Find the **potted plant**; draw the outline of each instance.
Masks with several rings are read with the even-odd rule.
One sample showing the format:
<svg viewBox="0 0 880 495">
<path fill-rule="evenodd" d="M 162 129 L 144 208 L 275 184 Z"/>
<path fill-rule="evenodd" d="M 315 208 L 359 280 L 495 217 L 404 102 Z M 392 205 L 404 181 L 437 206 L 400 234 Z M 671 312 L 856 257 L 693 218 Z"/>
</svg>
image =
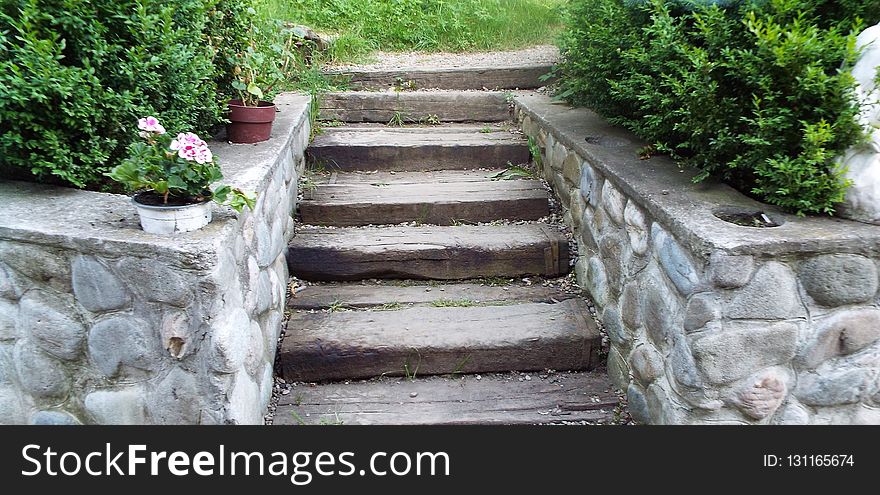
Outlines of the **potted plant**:
<svg viewBox="0 0 880 495">
<path fill-rule="evenodd" d="M 271 134 L 272 126 L 276 112 L 276 106 L 271 102 L 263 100 L 265 94 L 257 82 L 257 74 L 258 60 L 263 59 L 263 55 L 254 51 L 253 47 L 249 46 L 245 54 L 237 57 L 238 64 L 234 70 L 236 78 L 231 84 L 238 94 L 238 98 L 229 100 L 228 105 L 229 111 L 228 118 L 229 122 L 226 126 L 228 140 L 234 143 L 256 143 L 268 140 Z"/>
<path fill-rule="evenodd" d="M 293 29 L 279 29 L 262 31 L 252 22 L 249 29 L 249 43 L 245 50 L 227 59 L 233 68 L 234 79 L 231 84 L 237 98 L 229 100 L 229 122 L 226 127 L 228 140 L 234 143 L 255 143 L 264 141 L 269 139 L 277 108 L 271 101 L 279 84 L 286 80 L 292 63 L 296 63 L 293 49 L 299 37 Z"/>
<path fill-rule="evenodd" d="M 128 157 L 106 175 L 120 183 L 129 191 L 136 192 L 132 200 L 137 209 L 143 231 L 158 234 L 168 234 L 196 230 L 208 224 L 211 220 L 210 201 L 228 205 L 239 212 L 246 206 L 253 209 L 255 198 L 225 184 L 211 190 L 210 186 L 222 178 L 222 173 L 206 142 L 193 133 L 181 133 L 172 139 L 155 117 L 145 117 L 138 121 L 139 134 L 145 141 L 132 144 Z"/>
</svg>

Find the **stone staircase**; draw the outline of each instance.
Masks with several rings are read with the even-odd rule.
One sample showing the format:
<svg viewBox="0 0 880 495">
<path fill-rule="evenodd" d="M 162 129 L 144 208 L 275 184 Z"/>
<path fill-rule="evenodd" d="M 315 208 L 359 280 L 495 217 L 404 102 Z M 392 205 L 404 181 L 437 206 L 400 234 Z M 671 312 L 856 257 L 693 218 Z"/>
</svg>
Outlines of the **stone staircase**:
<svg viewBox="0 0 880 495">
<path fill-rule="evenodd" d="M 506 99 L 499 92 L 453 91 L 406 92 L 339 93 L 325 97 L 321 117 L 345 122 L 323 130 L 308 150 L 313 168 L 324 171 L 305 192 L 299 207 L 302 223 L 289 247 L 288 265 L 299 286 L 289 301 L 290 314 L 276 366 L 283 380 L 273 421 L 275 425 L 331 423 L 360 424 L 419 424 L 609 422 L 618 399 L 603 371 L 599 355 L 601 338 L 586 301 L 552 283 L 570 272 L 569 240 L 558 226 L 540 221 L 550 214 L 549 192 L 540 180 L 528 178 L 503 179 L 506 167 L 530 162 L 528 143 L 503 120 L 509 117 Z M 391 127 L 381 123 L 398 114 L 420 123 L 430 116 L 432 124 Z M 499 70 L 499 82 L 511 78 Z"/>
</svg>

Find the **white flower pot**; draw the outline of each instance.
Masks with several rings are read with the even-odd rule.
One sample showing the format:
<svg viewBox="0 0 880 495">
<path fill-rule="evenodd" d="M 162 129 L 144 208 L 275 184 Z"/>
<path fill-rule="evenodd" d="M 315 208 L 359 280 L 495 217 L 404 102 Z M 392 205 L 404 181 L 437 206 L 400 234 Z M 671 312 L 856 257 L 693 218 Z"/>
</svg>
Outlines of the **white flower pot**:
<svg viewBox="0 0 880 495">
<path fill-rule="evenodd" d="M 181 206 L 158 206 L 141 204 L 137 200 L 138 194 L 131 200 L 136 207 L 142 228 L 145 232 L 156 234 L 170 234 L 188 232 L 199 229 L 210 223 L 212 218 L 211 201 L 207 200 L 201 203 Z"/>
</svg>

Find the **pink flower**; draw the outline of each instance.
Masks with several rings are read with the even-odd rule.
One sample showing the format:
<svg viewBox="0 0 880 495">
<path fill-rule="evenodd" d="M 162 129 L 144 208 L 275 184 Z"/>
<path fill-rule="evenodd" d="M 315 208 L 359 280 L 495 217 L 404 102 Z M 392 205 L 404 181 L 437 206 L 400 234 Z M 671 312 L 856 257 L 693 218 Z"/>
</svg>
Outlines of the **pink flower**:
<svg viewBox="0 0 880 495">
<path fill-rule="evenodd" d="M 213 161 L 213 156 L 206 142 L 193 133 L 179 133 L 176 139 L 172 140 L 170 147 L 171 150 L 177 151 L 179 157 L 189 161 L 195 161 L 200 164 L 209 163 Z"/>
<path fill-rule="evenodd" d="M 165 134 L 166 130 L 159 122 L 156 118 L 152 116 L 148 116 L 138 120 L 138 127 L 142 132 L 139 133 L 141 137 L 148 137 L 149 133 L 160 134 Z"/>
</svg>

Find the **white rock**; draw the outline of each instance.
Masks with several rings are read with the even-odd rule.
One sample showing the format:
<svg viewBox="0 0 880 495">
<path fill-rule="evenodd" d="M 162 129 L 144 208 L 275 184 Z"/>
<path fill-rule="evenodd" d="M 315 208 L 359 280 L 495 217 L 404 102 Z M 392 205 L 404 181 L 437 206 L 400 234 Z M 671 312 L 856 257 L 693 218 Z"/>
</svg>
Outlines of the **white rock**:
<svg viewBox="0 0 880 495">
<path fill-rule="evenodd" d="M 857 145 L 851 148 L 844 154 L 843 163 L 847 168 L 845 176 L 853 182 L 840 209 L 840 216 L 868 223 L 880 224 L 880 126 L 880 94 L 875 86 L 875 79 L 880 62 L 880 23 L 863 31 L 857 38 L 857 47 L 863 50 L 858 61 L 852 69 L 852 73 L 857 83 L 856 93 L 861 105 L 859 119 L 862 124 L 873 131 L 867 143 Z"/>
<path fill-rule="evenodd" d="M 0 386 L 0 425 L 11 425 L 24 423 L 25 417 L 25 410 L 18 392 L 16 388 L 12 386 Z"/>
<path fill-rule="evenodd" d="M 86 409 L 98 424 L 113 425 L 138 425 L 146 423 L 144 392 L 138 388 L 130 388 L 119 390 L 101 390 L 90 393 L 85 397 L 84 404 Z"/>
<path fill-rule="evenodd" d="M 267 362 L 264 366 L 259 384 L 260 388 L 260 397 L 261 401 L 260 403 L 263 409 L 267 407 L 271 399 L 273 382 L 273 362 Z"/>
<path fill-rule="evenodd" d="M 609 180 L 606 180 L 602 189 L 602 203 L 610 219 L 617 225 L 622 225 L 624 221 L 624 215 L 627 199 Z"/>
<path fill-rule="evenodd" d="M 250 377 L 244 369 L 240 369 L 236 375 L 233 388 L 228 398 L 229 403 L 227 409 L 228 419 L 233 421 L 238 424 L 249 425 L 263 424 L 263 416 L 264 412 L 261 406 L 262 402 L 260 399 L 260 388 Z"/>
<path fill-rule="evenodd" d="M 265 345 L 264 349 L 268 350 L 270 356 L 274 357 L 279 336 L 282 329 L 282 324 L 283 316 L 281 310 L 271 310 L 266 318 L 265 316 L 261 327 Z"/>
<path fill-rule="evenodd" d="M 19 311 L 18 304 L 4 299 L 0 299 L 0 341 L 5 340 L 14 340 L 19 336 L 16 328 L 16 322 L 19 317 Z"/>
<path fill-rule="evenodd" d="M 249 331 L 247 352 L 245 360 L 245 366 L 247 370 L 251 375 L 256 377 L 261 370 L 262 366 L 267 360 L 265 356 L 265 343 L 260 325 L 255 321 L 251 321 Z"/>
<path fill-rule="evenodd" d="M 71 381 L 65 369 L 59 361 L 42 352 L 38 347 L 26 340 L 19 340 L 13 350 L 15 365 L 18 375 L 18 382 L 24 391 L 28 393 L 34 398 L 43 399 L 49 402 L 53 405 L 62 403 L 67 397 L 71 388 Z"/>
<path fill-rule="evenodd" d="M 213 347 L 213 356 L 212 361 L 214 369 L 221 373 L 231 373 L 237 370 L 243 363 L 246 357 L 250 332 L 250 320 L 246 312 L 240 308 L 235 308 L 228 317 L 219 318 L 212 337 Z"/>
<path fill-rule="evenodd" d="M 626 204 L 624 212 L 624 218 L 626 226 L 626 230 L 633 252 L 639 255 L 644 255 L 648 250 L 649 230 L 646 218 L 643 211 L 631 201 Z"/>
<path fill-rule="evenodd" d="M 147 396 L 147 408 L 151 424 L 203 424 L 207 422 L 202 407 L 202 401 L 205 396 L 199 389 L 199 381 L 196 375 L 179 368 L 172 368 L 170 372 L 163 378 Z"/>
</svg>

